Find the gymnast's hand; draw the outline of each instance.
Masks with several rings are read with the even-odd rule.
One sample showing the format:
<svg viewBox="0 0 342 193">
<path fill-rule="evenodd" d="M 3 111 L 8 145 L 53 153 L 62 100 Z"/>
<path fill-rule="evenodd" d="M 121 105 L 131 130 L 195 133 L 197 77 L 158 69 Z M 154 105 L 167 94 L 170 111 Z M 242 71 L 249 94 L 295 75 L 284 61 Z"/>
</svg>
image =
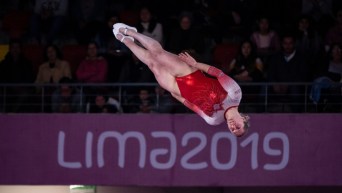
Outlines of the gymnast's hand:
<svg viewBox="0 0 342 193">
<path fill-rule="evenodd" d="M 184 62 L 189 65 L 197 68 L 197 61 L 191 56 L 186 52 L 182 53 L 181 53 L 178 55 L 180 59 Z"/>
</svg>

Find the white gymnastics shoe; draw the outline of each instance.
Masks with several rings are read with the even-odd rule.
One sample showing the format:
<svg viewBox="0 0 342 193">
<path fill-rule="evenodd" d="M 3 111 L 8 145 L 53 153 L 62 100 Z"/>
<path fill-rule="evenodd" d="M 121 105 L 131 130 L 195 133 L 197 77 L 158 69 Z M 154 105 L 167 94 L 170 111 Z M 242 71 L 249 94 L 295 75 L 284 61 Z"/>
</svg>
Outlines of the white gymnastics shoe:
<svg viewBox="0 0 342 193">
<path fill-rule="evenodd" d="M 120 38 L 116 36 L 117 39 L 121 42 L 123 42 L 126 38 L 132 40 L 134 43 L 134 38 L 129 36 L 123 35 L 123 34 L 119 32 L 117 35 L 123 36 L 121 37 Z"/>
<path fill-rule="evenodd" d="M 135 31 L 136 33 L 137 31 L 138 30 L 134 27 L 132 27 L 122 23 L 117 23 L 113 25 L 113 33 L 116 38 L 116 36 L 119 32 L 120 34 L 119 30 L 120 28 L 124 28 L 125 30 L 123 34 L 126 35 L 127 29 L 130 29 Z"/>
</svg>

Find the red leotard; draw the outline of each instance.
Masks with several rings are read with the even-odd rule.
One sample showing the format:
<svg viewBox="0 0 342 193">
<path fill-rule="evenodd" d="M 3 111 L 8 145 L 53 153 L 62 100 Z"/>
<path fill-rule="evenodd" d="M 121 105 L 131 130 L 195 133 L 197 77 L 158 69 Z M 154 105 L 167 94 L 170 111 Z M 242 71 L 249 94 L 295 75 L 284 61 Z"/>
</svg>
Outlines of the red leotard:
<svg viewBox="0 0 342 193">
<path fill-rule="evenodd" d="M 238 106 L 241 98 L 241 92 L 240 88 L 233 79 L 226 75 L 216 68 L 212 68 L 210 72 L 214 69 L 214 74 L 208 74 L 218 76 L 213 78 L 206 76 L 202 71 L 198 70 L 188 75 L 180 77 L 176 77 L 176 81 L 178 86 L 180 90 L 181 95 L 185 100 L 184 104 L 191 109 L 201 116 L 207 123 L 211 125 L 215 125 L 219 124 L 225 120 L 224 115 L 227 109 L 234 106 Z"/>
<path fill-rule="evenodd" d="M 222 104 L 223 100 L 227 97 L 227 93 L 220 84 L 216 78 L 212 78 L 205 76 L 202 72 L 198 70 L 186 76 L 181 77 L 177 77 L 176 80 L 182 96 L 186 99 L 191 103 L 199 107 L 203 112 L 209 116 L 212 116 L 215 111 L 223 109 Z"/>
</svg>

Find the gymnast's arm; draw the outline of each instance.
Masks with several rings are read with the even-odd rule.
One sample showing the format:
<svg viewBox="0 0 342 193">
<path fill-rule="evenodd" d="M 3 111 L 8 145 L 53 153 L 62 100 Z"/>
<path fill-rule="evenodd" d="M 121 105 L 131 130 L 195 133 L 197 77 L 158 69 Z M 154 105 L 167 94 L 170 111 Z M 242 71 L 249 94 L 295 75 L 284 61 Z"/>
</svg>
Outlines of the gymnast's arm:
<svg viewBox="0 0 342 193">
<path fill-rule="evenodd" d="M 205 69 L 206 67 L 204 66 L 208 66 L 207 70 L 206 72 L 210 75 L 216 77 L 223 88 L 227 91 L 228 95 L 229 107 L 238 106 L 239 106 L 242 96 L 241 88 L 240 87 L 235 80 L 234 80 L 230 77 L 224 73 L 219 69 L 215 67 L 200 63 L 197 63 L 198 66 L 203 66 L 200 68 Z"/>
<path fill-rule="evenodd" d="M 200 70 L 204 72 L 208 72 L 208 71 L 211 66 L 207 65 L 208 64 L 199 63 L 191 56 L 186 52 L 185 53 L 181 53 L 179 54 L 179 58 L 184 62 L 190 66 L 191 66 Z"/>
<path fill-rule="evenodd" d="M 218 69 L 215 67 L 202 63 L 197 62 L 197 61 L 186 52 L 184 53 L 179 54 L 179 58 L 184 62 L 190 66 L 191 66 L 209 74 L 210 75 L 215 77 L 218 79 L 219 79 L 224 76 L 226 76 L 229 78 L 225 78 L 227 79 L 231 78 L 226 75 L 219 69 Z"/>
<path fill-rule="evenodd" d="M 215 123 L 214 124 L 214 119 L 208 116 L 196 105 L 195 105 L 184 98 L 182 97 L 171 93 L 174 98 L 175 98 L 182 103 L 188 108 L 204 119 L 208 124 L 214 125 Z"/>
</svg>

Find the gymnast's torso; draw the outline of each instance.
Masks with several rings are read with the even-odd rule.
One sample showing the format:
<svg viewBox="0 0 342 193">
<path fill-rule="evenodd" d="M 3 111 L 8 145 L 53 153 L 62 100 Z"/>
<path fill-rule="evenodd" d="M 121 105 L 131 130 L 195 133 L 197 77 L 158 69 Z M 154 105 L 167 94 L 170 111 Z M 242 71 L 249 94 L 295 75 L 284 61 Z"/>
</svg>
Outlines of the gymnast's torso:
<svg viewBox="0 0 342 193">
<path fill-rule="evenodd" d="M 210 125 L 217 125 L 225 121 L 224 115 L 227 110 L 232 107 L 238 106 L 240 102 L 241 98 L 241 89 L 234 80 L 229 77 L 225 75 L 217 78 L 213 78 L 205 75 L 202 71 L 198 70 L 188 75 L 180 77 L 176 77 L 176 81 L 180 91 L 182 97 L 184 98 L 189 102 L 198 107 L 199 110 L 193 109 L 198 114 Z"/>
</svg>

